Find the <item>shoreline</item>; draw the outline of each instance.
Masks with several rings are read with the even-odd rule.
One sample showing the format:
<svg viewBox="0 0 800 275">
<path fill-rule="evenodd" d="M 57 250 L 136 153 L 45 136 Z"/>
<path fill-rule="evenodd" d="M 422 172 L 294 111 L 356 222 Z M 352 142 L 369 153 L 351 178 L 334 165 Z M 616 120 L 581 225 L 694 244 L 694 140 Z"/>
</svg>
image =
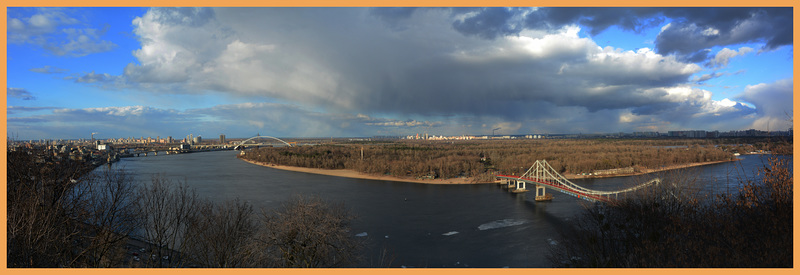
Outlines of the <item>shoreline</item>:
<svg viewBox="0 0 800 275">
<path fill-rule="evenodd" d="M 727 160 L 706 162 L 683 164 L 679 165 L 675 165 L 661 168 L 647 168 L 642 172 L 629 173 L 625 174 L 601 175 L 576 175 L 572 174 L 568 175 L 564 175 L 565 178 L 570 179 L 580 179 L 603 178 L 632 176 L 642 175 L 672 170 L 688 168 L 722 163 L 728 162 L 739 161 L 738 157 L 737 159 L 731 160 Z"/>
<path fill-rule="evenodd" d="M 383 176 L 366 174 L 352 170 L 344 169 L 337 169 L 333 170 L 329 169 L 311 168 L 279 165 L 268 163 L 258 162 L 240 158 L 239 159 L 252 164 L 281 170 L 308 173 L 313 174 L 360 179 L 377 180 L 430 184 L 485 184 L 494 183 L 494 181 L 488 182 L 478 182 L 471 178 L 436 179 L 423 180 L 402 178 L 391 176 Z"/>
<path fill-rule="evenodd" d="M 255 165 L 282 170 L 330 176 L 361 179 L 416 183 L 427 184 L 487 184 L 496 183 L 496 181 L 483 182 L 477 181 L 472 177 L 464 178 L 440 179 L 415 179 L 401 178 L 393 176 L 383 176 L 366 174 L 352 170 L 344 169 L 337 169 L 333 170 L 329 169 L 311 168 L 290 166 L 259 162 L 238 158 L 241 160 Z M 643 172 L 624 174 L 605 175 L 601 176 L 591 175 L 564 175 L 565 178 L 571 179 L 605 178 L 616 177 L 635 176 L 664 171 L 694 167 L 734 161 L 738 161 L 738 159 L 733 160 L 715 161 L 710 162 L 694 163 L 670 166 L 661 168 L 647 169 Z"/>
</svg>

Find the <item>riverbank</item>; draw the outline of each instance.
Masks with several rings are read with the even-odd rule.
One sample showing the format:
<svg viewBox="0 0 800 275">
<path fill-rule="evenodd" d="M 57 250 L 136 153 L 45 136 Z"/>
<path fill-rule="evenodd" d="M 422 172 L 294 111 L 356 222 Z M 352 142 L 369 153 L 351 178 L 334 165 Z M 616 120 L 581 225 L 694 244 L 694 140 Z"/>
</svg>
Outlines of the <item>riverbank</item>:
<svg viewBox="0 0 800 275">
<path fill-rule="evenodd" d="M 491 182 L 480 182 L 471 177 L 463 178 L 441 179 L 412 179 L 390 176 L 370 175 L 351 170 L 341 169 L 326 169 L 310 168 L 278 165 L 248 160 L 239 158 L 242 160 L 249 163 L 266 167 L 283 170 L 290 171 L 307 173 L 360 179 L 378 180 L 391 181 L 408 182 L 428 184 L 480 184 L 493 183 Z"/>
<path fill-rule="evenodd" d="M 728 162 L 737 161 L 741 159 L 733 159 L 735 160 L 712 161 L 710 162 L 694 163 L 675 165 L 659 168 L 650 169 L 648 168 L 643 169 L 643 171 L 632 173 L 619 174 L 605 175 L 577 175 L 573 174 L 563 175 L 568 179 L 574 179 L 597 178 L 622 177 L 627 176 L 635 176 L 665 171 L 680 169 L 695 167 L 700 166 L 716 164 Z"/>
<path fill-rule="evenodd" d="M 477 181 L 475 178 L 470 177 L 446 179 L 413 179 L 390 176 L 372 175 L 351 170 L 341 169 L 324 169 L 300 167 L 289 166 L 258 162 L 239 158 L 242 160 L 249 163 L 261 166 L 282 170 L 307 173 L 341 177 L 362 179 L 407 182 L 427 184 L 482 184 L 493 183 L 496 181 L 486 182 Z M 633 176 L 665 171 L 722 163 L 737 160 L 727 160 L 725 161 L 719 161 L 685 164 L 653 169 L 646 169 L 641 172 L 623 174 L 605 175 L 600 176 L 594 175 L 582 175 L 568 174 L 563 176 L 568 179 L 603 178 Z"/>
</svg>

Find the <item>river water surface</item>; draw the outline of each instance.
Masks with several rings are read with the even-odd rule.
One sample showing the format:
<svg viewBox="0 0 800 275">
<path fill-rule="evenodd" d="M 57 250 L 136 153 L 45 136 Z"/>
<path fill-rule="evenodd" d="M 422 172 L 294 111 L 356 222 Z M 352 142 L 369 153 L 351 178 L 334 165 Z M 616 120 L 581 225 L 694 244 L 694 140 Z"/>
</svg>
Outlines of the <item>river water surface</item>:
<svg viewBox="0 0 800 275">
<path fill-rule="evenodd" d="M 344 178 L 279 170 L 247 163 L 236 158 L 237 151 L 216 151 L 199 153 L 126 158 L 113 165 L 123 168 L 141 181 L 149 181 L 153 175 L 162 175 L 174 181 L 184 181 L 197 190 L 199 196 L 218 202 L 238 198 L 251 202 L 257 209 L 275 209 L 295 194 L 317 195 L 328 201 L 343 203 L 357 218 L 352 225 L 352 234 L 367 241 L 364 256 L 368 266 L 380 267 L 379 258 L 382 250 L 391 256 L 391 267 L 550 267 L 547 256 L 551 247 L 556 246 L 559 233 L 571 219 L 582 213 L 585 201 L 564 194 L 552 192 L 554 199 L 549 202 L 533 202 L 534 193 L 512 194 L 494 184 L 468 185 L 437 185 Z M 753 177 L 756 169 L 767 162 L 766 156 L 747 155 L 741 161 L 690 168 L 682 171 L 696 176 L 704 190 L 737 190 L 739 184 L 736 179 L 742 176 Z M 601 190 L 612 190 L 654 177 L 653 175 L 572 181 L 584 187 Z"/>
</svg>

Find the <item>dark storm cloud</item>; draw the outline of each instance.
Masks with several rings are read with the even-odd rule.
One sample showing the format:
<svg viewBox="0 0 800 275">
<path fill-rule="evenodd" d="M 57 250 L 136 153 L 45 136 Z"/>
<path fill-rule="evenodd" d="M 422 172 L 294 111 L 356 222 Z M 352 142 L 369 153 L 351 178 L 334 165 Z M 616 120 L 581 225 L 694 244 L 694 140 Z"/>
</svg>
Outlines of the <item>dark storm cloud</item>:
<svg viewBox="0 0 800 275">
<path fill-rule="evenodd" d="M 452 27 L 456 30 L 467 35 L 473 35 L 487 39 L 493 39 L 498 36 L 502 36 L 514 34 L 518 34 L 523 29 L 521 25 L 511 24 L 510 19 L 517 13 L 516 9 L 510 8 L 486 8 L 473 16 L 460 20 L 454 22 Z"/>
<path fill-rule="evenodd" d="M 664 102 L 660 103 L 652 104 L 636 107 L 631 110 L 632 113 L 638 115 L 656 115 L 676 109 L 681 103 L 675 102 Z"/>
<path fill-rule="evenodd" d="M 738 99 L 751 103 L 758 109 L 757 118 L 754 126 L 760 129 L 786 129 L 792 126 L 792 121 L 794 96 L 793 79 L 786 79 L 777 81 L 773 83 L 765 83 L 754 85 L 748 85 L 743 93 Z"/>
<path fill-rule="evenodd" d="M 685 55 L 680 56 L 683 61 L 694 63 L 700 63 L 704 62 L 709 59 L 711 54 L 711 50 L 709 49 L 703 49 L 705 50 L 700 50 L 696 52 Z M 683 39 L 681 38 L 675 37 L 674 39 Z"/>
<path fill-rule="evenodd" d="M 543 116 L 550 113 L 525 107 L 536 105 L 566 107 L 577 106 L 593 112 L 608 109 L 621 109 L 673 101 L 661 88 L 683 84 L 701 68 L 644 49 L 636 52 L 600 47 L 589 39 L 579 37 L 576 28 L 551 33 L 541 37 L 505 36 L 522 28 L 525 11 L 517 8 L 437 9 L 330 9 L 218 9 L 201 26 L 170 22 L 195 21 L 173 19 L 191 15 L 156 8 L 134 22 L 144 44 L 136 53 L 140 64 L 130 64 L 126 69 L 127 80 L 160 84 L 159 78 L 195 91 L 211 90 L 240 95 L 279 98 L 307 106 L 314 106 L 336 112 L 349 111 L 354 112 L 444 116 L 461 115 L 496 116 L 512 119 Z M 377 23 L 388 19 L 404 20 L 401 32 Z M 610 24 L 598 17 L 593 20 L 598 26 Z M 133 77 L 145 72 L 149 77 L 145 80 Z M 373 125 L 403 124 L 406 120 Z M 474 34 L 465 36 L 453 28 Z M 495 40 L 485 40 L 494 33 Z"/>
<path fill-rule="evenodd" d="M 533 108 L 508 108 L 518 103 L 525 105 L 545 101 L 558 106 L 580 106 L 592 111 L 640 106 L 667 101 L 665 92 L 654 88 L 674 85 L 685 82 L 694 71 L 691 66 L 655 56 L 648 58 L 643 54 L 607 52 L 600 54 L 618 55 L 614 58 L 588 57 L 581 48 L 557 53 L 562 50 L 561 43 L 541 51 L 548 52 L 547 57 L 531 57 L 522 52 L 517 55 L 509 48 L 504 49 L 505 53 L 512 52 L 508 58 L 488 58 L 479 61 L 444 58 L 430 60 L 383 79 L 379 89 L 355 99 L 357 104 L 374 111 L 408 112 L 429 115 L 463 114 L 498 115 L 509 118 L 537 116 L 544 114 Z"/>
<path fill-rule="evenodd" d="M 379 18 L 382 20 L 394 29 L 404 29 L 400 23 L 410 18 L 417 8 L 413 7 L 381 7 L 379 8 L 370 8 L 370 14 Z"/>
<path fill-rule="evenodd" d="M 756 113 L 756 109 L 747 106 L 741 103 L 737 103 L 732 106 L 720 106 L 716 103 L 704 104 L 699 104 L 692 102 L 682 102 L 674 108 L 666 112 L 659 114 L 659 118 L 681 126 L 686 129 L 741 129 L 751 126 L 752 120 L 743 118 Z"/>
<path fill-rule="evenodd" d="M 612 26 L 616 26 L 624 30 L 639 32 L 647 28 L 658 26 L 667 18 L 673 21 L 655 40 L 657 52 L 665 55 L 673 53 L 690 62 L 701 62 L 708 59 L 710 53 L 705 50 L 712 47 L 754 42 L 765 43 L 764 48 L 768 50 L 792 44 L 793 34 L 792 8 L 618 8 L 614 7 L 600 8 L 568 8 L 546 7 L 532 10 L 496 8 L 487 8 L 471 13 L 465 18 L 454 22 L 454 29 L 466 35 L 473 35 L 487 39 L 493 39 L 498 36 L 518 34 L 522 29 L 518 17 L 523 16 L 524 27 L 530 29 L 554 31 L 569 25 L 578 24 L 587 28 L 592 35 L 597 35 Z"/>
<path fill-rule="evenodd" d="M 655 16 L 660 14 L 660 10 L 653 8 L 610 8 L 606 7 L 592 8 L 581 8 L 543 7 L 534 9 L 512 8 L 488 8 L 465 10 L 453 10 L 454 16 L 467 16 L 454 22 L 455 29 L 467 35 L 476 35 L 480 37 L 491 39 L 500 35 L 516 34 L 525 28 L 540 30 L 554 31 L 569 25 L 579 24 L 589 29 L 590 34 L 596 35 L 613 26 L 617 26 L 622 29 L 638 33 L 647 28 L 653 27 L 663 22 L 663 18 Z"/>
<path fill-rule="evenodd" d="M 579 24 L 588 27 L 592 35 L 597 35 L 612 26 L 617 26 L 622 29 L 636 32 L 640 32 L 645 28 L 653 27 L 661 23 L 664 19 L 652 16 L 657 14 L 658 10 L 650 8 L 570 8 L 549 7 L 545 8 L 541 8 L 529 14 L 526 19 L 526 26 L 535 29 L 558 29 L 571 24 Z"/>
<path fill-rule="evenodd" d="M 773 49 L 780 46 L 792 44 L 793 30 L 793 8 L 744 8 L 732 7 L 730 8 L 665 8 L 662 14 L 675 20 L 677 26 L 670 26 L 663 34 L 665 39 L 656 42 L 660 53 L 678 52 L 683 54 L 687 54 L 711 47 L 750 42 L 765 42 L 765 49 Z M 720 32 L 716 34 L 707 35 L 702 39 L 694 41 L 686 37 L 699 37 L 705 30 L 714 29 Z M 683 41 L 665 40 L 681 33 L 685 35 Z"/>
<path fill-rule="evenodd" d="M 373 117 L 361 114 L 354 115 L 346 113 L 324 113 L 312 111 L 296 105 L 272 103 L 245 103 L 241 104 L 218 105 L 211 108 L 194 109 L 186 111 L 186 115 L 199 115 L 217 118 L 220 122 L 219 128 L 243 129 L 247 128 L 279 136 L 298 136 L 311 137 L 356 135 L 365 136 L 388 133 L 394 129 L 409 129 L 417 127 L 435 127 L 440 126 L 442 122 L 430 121 L 419 121 L 411 119 L 401 120 Z"/>
</svg>

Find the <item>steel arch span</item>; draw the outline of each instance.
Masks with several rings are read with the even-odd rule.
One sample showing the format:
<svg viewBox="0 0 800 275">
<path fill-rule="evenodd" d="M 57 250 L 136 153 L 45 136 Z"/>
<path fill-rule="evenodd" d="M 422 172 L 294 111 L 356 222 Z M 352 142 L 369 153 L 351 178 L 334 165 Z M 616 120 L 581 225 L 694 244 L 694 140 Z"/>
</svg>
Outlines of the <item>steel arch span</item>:
<svg viewBox="0 0 800 275">
<path fill-rule="evenodd" d="M 270 136 L 262 136 L 258 135 L 260 136 L 255 136 L 247 139 L 241 142 L 237 145 L 236 145 L 235 149 L 237 149 L 237 150 L 247 142 L 255 139 L 262 138 L 268 138 L 276 140 L 282 142 L 282 143 L 287 145 L 287 146 L 291 147 L 293 146 L 289 143 L 278 138 Z"/>
</svg>

